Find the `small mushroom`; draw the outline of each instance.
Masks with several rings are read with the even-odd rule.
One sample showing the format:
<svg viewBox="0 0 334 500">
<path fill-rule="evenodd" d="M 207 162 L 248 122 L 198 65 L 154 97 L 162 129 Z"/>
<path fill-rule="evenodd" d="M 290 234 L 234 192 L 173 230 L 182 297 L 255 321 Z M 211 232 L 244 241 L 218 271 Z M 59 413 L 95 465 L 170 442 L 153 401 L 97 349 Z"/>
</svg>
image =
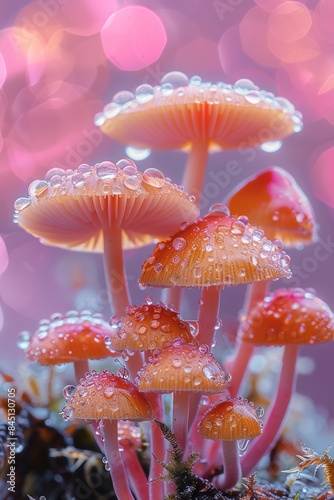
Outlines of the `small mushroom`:
<svg viewBox="0 0 334 500">
<path fill-rule="evenodd" d="M 248 442 L 251 439 L 260 435 L 262 431 L 262 422 L 260 418 L 263 414 L 263 409 L 259 407 L 255 409 L 253 404 L 244 399 L 238 398 L 226 398 L 219 401 L 209 408 L 199 423 L 199 433 L 204 439 L 218 440 L 222 440 L 223 461 L 224 472 L 213 480 L 216 486 L 222 490 L 233 487 L 241 478 L 241 471 L 239 453 L 238 440 L 243 440 L 242 448 L 245 448 L 244 441 Z"/>
<path fill-rule="evenodd" d="M 121 454 L 119 448 L 117 422 L 121 420 L 129 420 L 137 422 L 153 419 L 154 415 L 150 403 L 144 394 L 140 393 L 135 385 L 119 374 L 114 374 L 106 370 L 99 373 L 93 370 L 85 375 L 85 376 L 76 387 L 72 386 L 66 387 L 63 392 L 66 399 L 66 405 L 62 412 L 63 421 L 70 421 L 81 423 L 92 423 L 96 421 L 103 421 L 105 452 L 116 496 L 125 500 L 134 500 L 129 485 Z"/>
<path fill-rule="evenodd" d="M 172 427 L 181 449 L 185 450 L 188 431 L 189 401 L 190 394 L 209 394 L 220 393 L 226 390 L 229 379 L 229 374 L 225 374 L 221 366 L 214 358 L 206 345 L 188 344 L 182 339 L 174 339 L 170 345 L 154 353 L 152 357 L 139 372 L 137 382 L 140 392 L 173 393 L 173 408 Z"/>
<path fill-rule="evenodd" d="M 18 343 L 19 347 L 23 348 L 26 356 L 31 361 L 38 362 L 42 365 L 49 366 L 74 362 L 74 367 L 77 381 L 89 371 L 88 360 L 99 359 L 110 357 L 111 353 L 107 348 L 105 342 L 112 334 L 113 330 L 109 323 L 104 320 L 102 315 L 98 313 L 93 314 L 88 311 L 79 312 L 72 310 L 63 315 L 58 313 L 52 314 L 49 320 L 42 320 L 37 330 L 31 335 L 26 331 L 21 332 L 19 336 Z"/>
</svg>

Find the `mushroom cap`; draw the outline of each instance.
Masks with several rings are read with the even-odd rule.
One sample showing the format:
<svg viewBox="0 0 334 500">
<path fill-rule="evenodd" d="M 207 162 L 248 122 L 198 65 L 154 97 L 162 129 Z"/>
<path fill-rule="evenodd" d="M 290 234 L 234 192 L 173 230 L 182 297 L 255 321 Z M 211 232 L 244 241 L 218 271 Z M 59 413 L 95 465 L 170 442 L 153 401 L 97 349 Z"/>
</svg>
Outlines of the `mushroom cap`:
<svg viewBox="0 0 334 500">
<path fill-rule="evenodd" d="M 246 214 L 252 223 L 264 231 L 267 237 L 271 239 L 280 238 L 285 246 L 292 247 L 311 243 L 317 240 L 317 235 L 314 211 L 307 197 L 290 174 L 281 168 L 274 167 L 255 175 L 238 186 L 229 197 L 227 204 L 231 212 L 236 216 Z"/>
<path fill-rule="evenodd" d="M 222 205 L 213 207 L 212 211 L 202 219 L 199 219 L 185 229 L 178 232 L 168 240 L 157 244 L 153 253 L 144 263 L 140 282 L 141 286 L 158 286 L 163 287 L 180 286 L 184 287 L 205 286 L 234 285 L 274 279 L 282 277 L 290 277 L 289 258 L 281 249 L 281 245 L 272 242 L 265 237 L 263 231 L 251 226 L 245 217 L 236 218 L 228 214 L 228 209 Z"/>
<path fill-rule="evenodd" d="M 137 387 L 133 383 L 119 375 L 106 370 L 99 373 L 94 370 L 87 373 L 67 399 L 65 408 L 63 410 L 63 420 L 71 420 L 77 422 L 91 422 L 97 420 L 131 420 L 135 421 L 150 420 L 154 417 L 152 408 L 150 403 L 146 396 L 138 391 Z"/>
<path fill-rule="evenodd" d="M 103 132 L 118 142 L 140 148 L 163 149 L 186 149 L 194 141 L 208 141 L 210 149 L 248 148 L 267 142 L 277 141 L 302 129 L 302 117 L 290 102 L 258 88 L 249 80 L 239 80 L 233 85 L 220 82 L 216 84 L 201 81 L 199 77 L 189 78 L 182 73 L 174 72 L 163 76 L 162 85 L 153 87 L 145 84 L 138 87 L 134 94 L 127 92 L 118 92 L 111 102 L 96 117 L 95 122 Z"/>
<path fill-rule="evenodd" d="M 135 164 L 130 160 L 121 160 L 115 165 L 110 162 L 103 162 L 92 167 L 88 165 L 80 165 L 76 171 L 57 173 L 51 176 L 49 181 L 34 181 L 29 188 L 30 198 L 19 198 L 14 205 L 17 211 L 15 218 L 20 226 L 40 239 L 45 244 L 72 249 L 103 252 L 103 228 L 116 227 L 123 229 L 123 249 L 151 243 L 155 239 L 166 237 L 176 231 L 184 221 L 193 222 L 198 215 L 198 209 L 194 202 L 194 198 L 189 196 L 179 187 L 170 183 L 159 170 L 151 168 L 142 173 L 137 171 Z"/>
<path fill-rule="evenodd" d="M 334 339 L 334 316 L 328 305 L 310 291 L 299 289 L 278 289 L 256 305 L 247 317 L 243 317 L 238 340 L 256 345 L 269 346 L 282 346 L 290 344 L 302 344 L 302 345 L 328 342 Z"/>
<path fill-rule="evenodd" d="M 113 335 L 108 349 L 120 351 L 127 349 L 134 351 L 141 351 L 159 349 L 163 347 L 166 342 L 170 342 L 175 338 L 182 338 L 188 343 L 193 341 L 193 337 L 190 332 L 190 327 L 188 323 L 182 320 L 177 312 L 161 302 L 157 304 L 149 303 L 145 303 L 138 307 L 131 307 L 128 313 L 121 320 L 121 325 Z"/>
<path fill-rule="evenodd" d="M 143 367 L 138 373 L 137 381 L 139 390 L 143 392 L 153 392 L 164 393 L 186 391 L 206 393 L 216 393 L 223 392 L 227 387 L 227 383 L 230 379 L 229 374 L 225 374 L 222 368 L 209 351 L 208 346 L 204 345 L 188 344 L 182 339 L 174 339 L 171 345 L 165 347 L 161 350 L 154 353 L 151 359 Z"/>
<path fill-rule="evenodd" d="M 53 365 L 74 362 L 82 360 L 107 358 L 111 355 L 105 344 L 105 339 L 112 335 L 112 327 L 104 320 L 100 314 L 92 314 L 87 311 L 80 313 L 73 311 L 69 311 L 66 315 L 55 314 L 51 316 L 50 320 L 43 320 L 38 328 L 28 340 L 29 344 L 25 349 L 25 356 L 32 361 L 37 361 L 43 365 Z"/>
<path fill-rule="evenodd" d="M 215 403 L 204 415 L 199 424 L 199 432 L 202 437 L 206 439 L 232 441 L 230 440 L 250 439 L 260 435 L 262 431 L 262 423 L 258 415 L 262 415 L 263 409 L 259 408 L 260 411 L 255 410 L 254 406 L 245 399 L 237 398 L 226 398 Z"/>
</svg>

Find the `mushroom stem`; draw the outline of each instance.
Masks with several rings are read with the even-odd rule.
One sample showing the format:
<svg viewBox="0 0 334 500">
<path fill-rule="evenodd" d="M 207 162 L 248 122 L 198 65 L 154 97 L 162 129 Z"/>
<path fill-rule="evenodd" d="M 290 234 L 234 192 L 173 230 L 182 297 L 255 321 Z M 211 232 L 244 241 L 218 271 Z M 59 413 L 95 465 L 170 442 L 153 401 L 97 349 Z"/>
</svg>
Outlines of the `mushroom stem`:
<svg viewBox="0 0 334 500">
<path fill-rule="evenodd" d="M 104 244 L 104 261 L 106 281 L 108 288 L 108 292 L 113 313 L 120 318 L 125 314 L 126 308 L 130 303 L 130 300 L 127 283 L 125 276 L 122 246 L 122 230 L 114 225 L 110 226 L 112 227 L 104 228 L 103 232 Z"/>
<path fill-rule="evenodd" d="M 172 429 L 181 450 L 185 451 L 186 449 L 188 430 L 189 406 L 189 393 L 182 391 L 175 391 L 173 394 L 173 402 L 172 425 Z"/>
<path fill-rule="evenodd" d="M 229 388 L 230 396 L 235 398 L 238 394 L 248 367 L 254 348 L 252 345 L 244 342 L 238 342 L 234 357 L 225 361 L 225 367 L 232 377 Z M 257 303 L 264 299 L 269 290 L 270 281 L 264 281 L 262 282 L 256 282 L 249 285 L 247 291 L 244 304 L 242 311 L 247 317 Z M 241 322 L 239 325 L 239 330 L 243 327 Z"/>
<path fill-rule="evenodd" d="M 219 306 L 220 292 L 223 287 L 221 286 L 210 286 L 202 288 L 202 295 L 200 300 L 200 304 L 198 316 L 198 334 L 196 340 L 201 344 L 207 344 L 210 350 L 211 351 L 219 310 Z"/>
<path fill-rule="evenodd" d="M 178 312 L 180 309 L 182 294 L 183 289 L 181 287 L 175 286 L 176 287 L 171 287 L 163 289 L 161 293 L 161 299 L 163 303 L 167 305 L 172 304 Z"/>
<path fill-rule="evenodd" d="M 118 439 L 118 428 L 116 420 L 106 420 L 104 424 L 105 432 L 105 451 L 109 466 L 114 491 L 117 498 L 121 498 L 123 500 L 134 500 L 134 497 L 131 492 L 119 448 Z"/>
<path fill-rule="evenodd" d="M 240 481 L 241 477 L 241 471 L 239 453 L 238 445 L 237 440 L 229 441 L 225 440 L 222 441 L 223 463 L 224 472 L 218 476 L 213 480 L 213 484 L 218 488 L 222 490 L 228 489 L 233 487 Z"/>
<path fill-rule="evenodd" d="M 130 297 L 127 282 L 125 275 L 122 246 L 122 230 L 114 226 L 103 229 L 104 245 L 104 261 L 106 280 L 111 306 L 116 317 L 120 318 L 125 315 L 126 309 L 130 304 Z M 142 367 L 143 362 L 140 352 L 135 352 L 126 363 L 130 375 L 130 379 L 134 380 L 140 368 Z"/>
<path fill-rule="evenodd" d="M 147 478 L 143 469 L 140 463 L 137 455 L 135 451 L 130 444 L 122 443 L 123 450 L 121 453 L 125 469 L 126 469 L 130 484 L 136 498 L 136 500 L 149 500 L 150 498 L 147 482 Z"/>
<path fill-rule="evenodd" d="M 89 364 L 87 359 L 82 359 L 84 360 L 76 361 L 74 363 L 74 368 L 76 383 L 80 383 L 79 382 L 81 378 L 84 378 L 86 373 L 89 372 Z"/>
<path fill-rule="evenodd" d="M 201 193 L 205 175 L 207 159 L 208 155 L 208 140 L 199 140 L 194 142 L 193 141 L 186 165 L 182 182 L 185 189 L 185 191 L 199 199 Z"/>
<path fill-rule="evenodd" d="M 160 429 L 153 420 L 150 424 L 150 446 L 151 458 L 149 474 L 149 490 L 150 498 L 153 499 L 163 498 L 164 486 L 162 480 L 155 480 L 160 476 L 162 476 L 164 471 L 162 466 L 157 460 L 163 461 L 165 456 L 165 442 Z M 164 421 L 164 415 L 161 394 L 148 393 L 148 399 L 150 400 L 156 420 Z"/>
<path fill-rule="evenodd" d="M 288 409 L 295 386 L 296 380 L 296 374 L 295 370 L 299 349 L 299 345 L 290 345 L 285 347 L 281 367 L 280 378 L 275 397 L 272 403 L 269 407 L 267 417 L 264 426 L 262 434 L 255 439 L 246 453 L 241 459 L 241 463 L 243 476 L 249 476 L 254 468 L 263 456 L 269 452 L 275 445 L 279 437 L 286 418 Z"/>
</svg>

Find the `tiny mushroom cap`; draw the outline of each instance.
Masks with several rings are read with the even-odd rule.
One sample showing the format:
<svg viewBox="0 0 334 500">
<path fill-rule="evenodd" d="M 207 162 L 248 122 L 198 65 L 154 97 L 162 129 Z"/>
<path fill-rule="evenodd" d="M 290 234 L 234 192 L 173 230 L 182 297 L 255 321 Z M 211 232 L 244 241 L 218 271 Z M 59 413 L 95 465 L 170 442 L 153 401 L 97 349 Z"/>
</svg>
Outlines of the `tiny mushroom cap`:
<svg viewBox="0 0 334 500">
<path fill-rule="evenodd" d="M 206 439 L 231 441 L 238 440 L 247 440 L 260 435 L 262 431 L 262 423 L 261 418 L 263 415 L 263 409 L 259 406 L 256 410 L 253 404 L 242 398 L 227 398 L 217 402 L 213 406 L 208 409 L 199 423 L 199 432 L 201 436 Z"/>
<path fill-rule="evenodd" d="M 105 370 L 99 373 L 93 370 L 83 377 L 77 386 L 68 386 L 64 388 L 63 394 L 66 399 L 66 405 L 62 412 L 62 417 L 65 421 L 69 420 L 81 423 L 87 422 L 88 423 L 98 420 L 130 420 L 135 421 L 152 420 L 154 417 L 152 408 L 150 403 L 146 396 L 138 391 L 137 386 L 119 374 L 115 374 Z"/>
<path fill-rule="evenodd" d="M 37 361 L 43 365 L 53 365 L 73 362 L 91 359 L 99 359 L 110 357 L 110 352 L 106 346 L 106 339 L 110 338 L 113 332 L 112 327 L 104 320 L 102 315 L 98 313 L 93 314 L 88 311 L 77 312 L 73 310 L 64 315 L 57 313 L 53 314 L 49 320 L 42 320 L 37 330 L 31 335 L 25 331 L 19 334 L 18 345 L 25 350 L 26 357 L 32 361 Z"/>
<path fill-rule="evenodd" d="M 220 365 L 210 353 L 207 345 L 188 344 L 182 339 L 174 339 L 170 345 L 165 347 L 161 350 L 154 352 L 152 357 L 143 367 L 139 372 L 137 380 L 139 390 L 143 392 L 158 392 L 162 393 L 192 391 L 199 391 L 202 393 L 219 393 L 225 390 L 230 379 L 229 374 L 225 373 Z"/>
<path fill-rule="evenodd" d="M 211 207 L 209 214 L 202 219 L 198 219 L 191 225 L 185 226 L 168 240 L 157 244 L 153 253 L 145 262 L 140 280 L 141 286 L 151 286 L 170 287 L 175 286 L 190 287 L 199 286 L 204 287 L 224 285 L 234 285 L 276 279 L 282 277 L 286 278 L 292 276 L 289 267 L 290 258 L 282 249 L 282 244 L 278 240 L 273 242 L 266 238 L 263 231 L 250 225 L 246 217 L 235 218 L 229 214 L 229 210 L 223 205 L 218 204 Z"/>
<path fill-rule="evenodd" d="M 233 85 L 220 82 L 216 84 L 204 82 L 197 76 L 190 78 L 180 72 L 170 72 L 163 77 L 160 85 L 153 87 L 147 84 L 140 85 L 133 93 L 125 91 L 117 93 L 103 111 L 96 116 L 95 123 L 106 134 L 118 142 L 140 148 L 163 149 L 186 149 L 192 142 L 203 141 L 208 143 L 210 149 L 248 148 L 266 142 L 262 131 L 270 126 L 272 135 L 271 142 L 279 140 L 302 129 L 302 117 L 288 100 L 275 96 L 271 93 L 259 89 L 252 81 L 245 79 L 239 80 Z M 277 122 L 279 126 L 272 127 Z"/>
<path fill-rule="evenodd" d="M 229 197 L 227 204 L 231 212 L 236 216 L 246 214 L 252 223 L 264 231 L 267 237 L 271 239 L 280 238 L 285 246 L 294 247 L 314 242 L 317 238 L 317 234 L 314 211 L 307 197 L 290 174 L 281 168 L 273 167 L 258 174 L 239 185 Z"/>
<path fill-rule="evenodd" d="M 171 183 L 159 169 L 149 168 L 142 173 L 138 171 L 134 162 L 125 158 L 114 164 L 108 161 L 91 166 L 82 163 L 76 170 L 51 169 L 46 175 L 47 180 L 35 181 L 29 186 L 29 197 L 17 199 L 14 205 L 16 210 L 14 219 L 22 228 L 36 236 L 45 244 L 72 249 L 103 252 L 103 231 L 111 227 L 122 229 L 123 249 L 151 243 L 154 238 L 166 237 L 176 231 L 182 223 L 194 221 L 198 215 L 198 208 L 195 204 L 193 197 L 189 197 L 181 188 Z"/>
<path fill-rule="evenodd" d="M 153 304 L 151 298 L 147 298 L 146 302 L 139 307 L 129 306 L 126 316 L 121 318 L 120 324 L 108 343 L 108 349 L 116 351 L 121 351 L 128 349 L 135 351 L 142 351 L 159 349 L 163 347 L 166 342 L 170 342 L 175 338 L 182 338 L 187 342 L 192 342 L 193 338 L 188 322 L 183 321 L 175 310 L 165 305 L 161 302 L 157 304 Z"/>
<path fill-rule="evenodd" d="M 332 341 L 334 337 L 334 315 L 326 303 L 314 295 L 313 291 L 296 288 L 294 289 L 278 289 L 256 305 L 247 317 L 243 318 L 239 335 L 241 341 L 262 346 L 284 346 L 289 344 L 302 345 L 312 344 Z"/>
</svg>

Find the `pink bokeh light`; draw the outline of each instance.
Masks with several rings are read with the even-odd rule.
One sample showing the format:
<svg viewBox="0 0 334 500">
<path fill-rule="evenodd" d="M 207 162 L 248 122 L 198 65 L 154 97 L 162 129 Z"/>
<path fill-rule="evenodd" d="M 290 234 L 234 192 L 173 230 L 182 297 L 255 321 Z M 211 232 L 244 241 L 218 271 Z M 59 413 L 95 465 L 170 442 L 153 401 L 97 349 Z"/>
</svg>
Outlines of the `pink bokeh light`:
<svg viewBox="0 0 334 500">
<path fill-rule="evenodd" d="M 315 160 L 311 170 L 311 174 L 313 190 L 315 194 L 321 201 L 325 203 L 331 207 L 334 207 L 334 193 L 333 189 L 334 181 L 334 171 L 333 167 L 334 163 L 334 146 L 322 152 Z"/>
<path fill-rule="evenodd" d="M 103 47 L 106 55 L 115 66 L 122 70 L 129 71 L 139 70 L 153 64 L 160 56 L 165 46 L 167 39 L 166 32 L 159 16 L 151 10 L 140 6 L 130 6 L 120 10 L 111 16 L 103 27 L 101 33 Z"/>
</svg>

